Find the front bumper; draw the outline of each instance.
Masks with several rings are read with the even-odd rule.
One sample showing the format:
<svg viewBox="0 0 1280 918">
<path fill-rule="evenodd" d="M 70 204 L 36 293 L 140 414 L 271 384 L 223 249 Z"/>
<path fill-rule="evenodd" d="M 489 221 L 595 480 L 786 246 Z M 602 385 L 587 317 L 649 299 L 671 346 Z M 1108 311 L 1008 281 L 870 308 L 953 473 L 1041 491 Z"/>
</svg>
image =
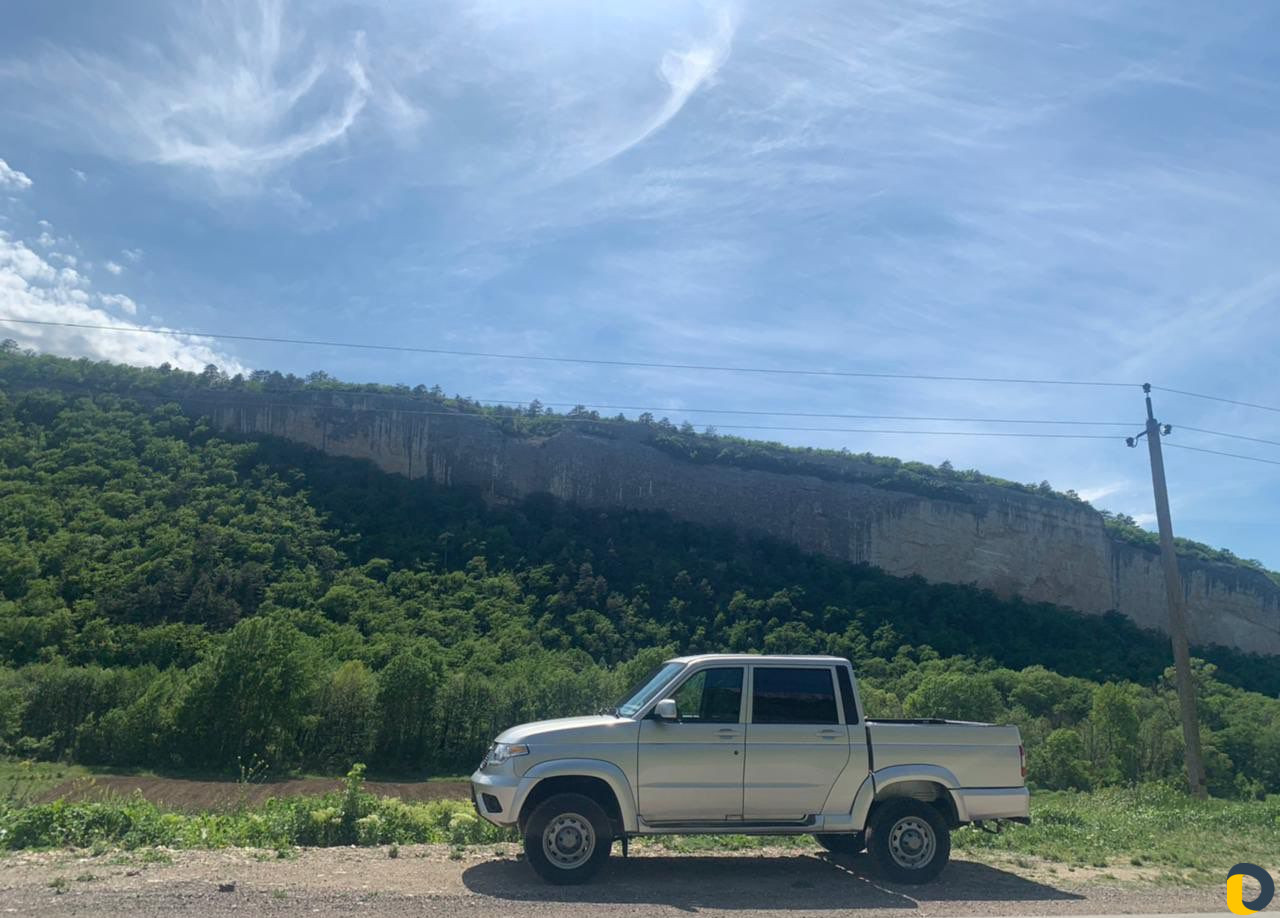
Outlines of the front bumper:
<svg viewBox="0 0 1280 918">
<path fill-rule="evenodd" d="M 472 799 L 478 815 L 487 821 L 502 828 L 509 828 L 517 823 L 516 801 L 522 780 L 508 770 L 491 772 L 481 769 L 474 772 L 471 776 Z"/>
</svg>

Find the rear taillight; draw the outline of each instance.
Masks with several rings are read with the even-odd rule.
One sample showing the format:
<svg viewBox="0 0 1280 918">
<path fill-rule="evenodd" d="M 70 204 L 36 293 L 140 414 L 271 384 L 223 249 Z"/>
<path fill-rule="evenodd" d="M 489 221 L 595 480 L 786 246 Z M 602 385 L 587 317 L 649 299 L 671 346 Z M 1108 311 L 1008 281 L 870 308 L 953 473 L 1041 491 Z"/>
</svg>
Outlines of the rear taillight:
<svg viewBox="0 0 1280 918">
<path fill-rule="evenodd" d="M 1025 779 L 1027 775 L 1026 759 L 1024 746 L 1021 743 L 1018 748 L 1019 753 L 1021 777 Z"/>
</svg>

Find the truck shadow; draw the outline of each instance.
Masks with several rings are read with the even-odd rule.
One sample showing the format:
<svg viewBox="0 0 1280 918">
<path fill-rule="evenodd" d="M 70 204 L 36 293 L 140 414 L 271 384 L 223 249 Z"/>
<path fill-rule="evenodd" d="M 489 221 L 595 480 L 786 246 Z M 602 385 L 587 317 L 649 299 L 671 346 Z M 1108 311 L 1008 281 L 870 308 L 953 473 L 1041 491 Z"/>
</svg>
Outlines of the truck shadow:
<svg viewBox="0 0 1280 918">
<path fill-rule="evenodd" d="M 519 901 L 662 905 L 688 911 L 703 909 L 913 909 L 926 902 L 1080 900 L 1082 896 L 1019 877 L 1015 874 L 972 862 L 953 861 L 938 882 L 924 886 L 901 886 L 884 883 L 874 875 L 868 857 L 846 858 L 799 854 L 782 856 L 641 856 L 625 859 L 615 856 L 594 881 L 582 886 L 554 886 L 543 883 L 523 861 L 508 860 L 484 862 L 464 870 L 462 881 L 471 892 L 495 898 Z"/>
</svg>

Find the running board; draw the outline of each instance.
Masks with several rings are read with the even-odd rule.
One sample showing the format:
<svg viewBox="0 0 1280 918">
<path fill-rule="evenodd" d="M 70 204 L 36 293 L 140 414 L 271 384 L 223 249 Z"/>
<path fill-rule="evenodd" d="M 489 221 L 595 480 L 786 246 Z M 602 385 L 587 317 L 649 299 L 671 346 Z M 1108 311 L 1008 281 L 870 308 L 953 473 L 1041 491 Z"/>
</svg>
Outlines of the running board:
<svg viewBox="0 0 1280 918">
<path fill-rule="evenodd" d="M 728 820 L 691 822 L 649 822 L 639 819 L 641 832 L 650 831 L 666 833 L 697 834 L 774 834 L 784 832 L 809 829 L 816 825 L 816 817 L 807 816 L 800 820 L 753 821 Z"/>
</svg>

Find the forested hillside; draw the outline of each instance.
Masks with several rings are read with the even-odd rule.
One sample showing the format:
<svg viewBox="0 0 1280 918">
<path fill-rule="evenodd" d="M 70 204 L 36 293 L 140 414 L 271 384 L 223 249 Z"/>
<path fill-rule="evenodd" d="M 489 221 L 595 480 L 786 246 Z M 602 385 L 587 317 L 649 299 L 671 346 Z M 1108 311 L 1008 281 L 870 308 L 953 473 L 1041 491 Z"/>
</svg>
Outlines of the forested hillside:
<svg viewBox="0 0 1280 918">
<path fill-rule="evenodd" d="M 809 556 L 787 547 L 632 512 L 587 512 L 541 497 L 510 508 L 488 508 L 477 495 L 406 480 L 278 441 L 233 442 L 171 405 L 141 404 L 124 393 L 74 391 L 63 384 L 85 374 L 144 380 L 149 396 L 163 395 L 163 374 L 5 352 L 0 364 L 0 752 L 97 764 L 233 772 L 240 767 L 340 771 L 356 760 L 388 772 L 417 773 L 470 770 L 495 732 L 515 721 L 603 707 L 656 659 L 676 651 L 836 652 L 857 661 L 871 713 L 1009 719 L 1021 724 L 1031 752 L 1032 779 L 1044 786 L 1067 787 L 1177 776 L 1180 760 L 1176 705 L 1164 675 L 1167 641 L 1116 616 L 1096 618 Z M 1216 794 L 1280 791 L 1280 671 L 1275 662 L 1217 648 L 1200 648 L 1207 754 Z M 174 385 L 193 385 L 191 374 L 174 374 Z"/>
</svg>

